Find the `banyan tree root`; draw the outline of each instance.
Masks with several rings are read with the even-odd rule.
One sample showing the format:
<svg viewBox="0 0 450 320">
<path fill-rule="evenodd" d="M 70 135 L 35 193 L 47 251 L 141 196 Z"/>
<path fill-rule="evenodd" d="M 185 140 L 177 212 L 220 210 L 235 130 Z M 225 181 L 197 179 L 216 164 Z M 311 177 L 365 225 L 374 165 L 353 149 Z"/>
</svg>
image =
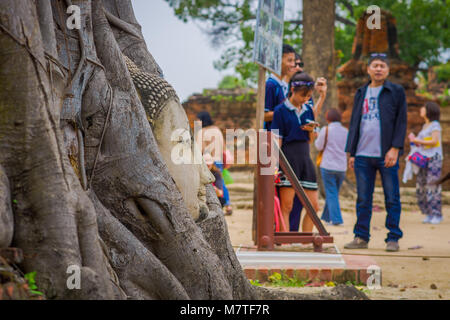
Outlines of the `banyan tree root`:
<svg viewBox="0 0 450 320">
<path fill-rule="evenodd" d="M 0 3 L 0 189 L 0 209 L 7 208 L 1 213 L 0 228 L 8 233 L 2 243 L 23 249 L 25 259 L 20 266 L 24 272 L 37 271 L 36 283 L 48 299 L 282 299 L 332 298 L 340 295 L 296 295 L 251 286 L 244 274 L 231 245 L 225 221 L 212 188 L 208 186 L 207 199 L 210 215 L 196 225 L 160 154 L 144 109 L 135 89 L 123 57 L 128 56 L 141 70 L 157 75 L 163 74 L 147 49 L 129 0 L 72 0 L 72 4 L 81 6 L 82 22 L 80 30 L 68 30 L 65 23 L 67 2 L 59 0 L 5 0 Z M 80 269 L 81 287 L 75 290 L 68 285 L 69 269 L 74 266 Z M 12 244 L 10 222 L 3 222 L 5 214 L 14 217 Z M 361 297 L 359 293 L 346 288 L 350 293 L 341 298 Z M 11 211 L 4 205 L 14 199 Z"/>
</svg>

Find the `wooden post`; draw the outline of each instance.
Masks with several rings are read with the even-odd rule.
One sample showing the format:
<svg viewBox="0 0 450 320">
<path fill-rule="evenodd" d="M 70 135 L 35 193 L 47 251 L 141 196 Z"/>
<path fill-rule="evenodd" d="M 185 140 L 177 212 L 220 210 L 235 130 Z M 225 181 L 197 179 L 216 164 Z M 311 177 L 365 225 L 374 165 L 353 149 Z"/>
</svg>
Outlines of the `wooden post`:
<svg viewBox="0 0 450 320">
<path fill-rule="evenodd" d="M 257 94 L 256 109 L 256 131 L 258 136 L 259 130 L 263 128 L 264 120 L 265 96 L 265 83 L 266 81 L 265 76 L 266 72 L 265 68 L 260 65 L 259 64 L 258 84 Z M 254 171 L 254 179 L 253 202 L 253 208 L 252 231 L 252 238 L 255 244 L 257 244 L 257 222 L 258 198 L 258 189 L 257 178 L 259 170 L 259 166 L 257 164 Z M 259 146 L 257 145 L 256 151 L 259 153 Z"/>
<path fill-rule="evenodd" d="M 274 246 L 274 176 L 273 172 L 270 172 L 271 162 L 265 163 L 261 161 L 260 153 L 258 151 L 257 178 L 257 245 L 258 251 L 273 250 Z M 272 158 L 274 156 L 271 152 L 271 144 L 272 144 L 270 131 L 265 135 L 258 135 L 258 148 L 266 151 L 262 153 Z M 270 175 L 262 171 L 264 169 L 269 169 Z"/>
</svg>

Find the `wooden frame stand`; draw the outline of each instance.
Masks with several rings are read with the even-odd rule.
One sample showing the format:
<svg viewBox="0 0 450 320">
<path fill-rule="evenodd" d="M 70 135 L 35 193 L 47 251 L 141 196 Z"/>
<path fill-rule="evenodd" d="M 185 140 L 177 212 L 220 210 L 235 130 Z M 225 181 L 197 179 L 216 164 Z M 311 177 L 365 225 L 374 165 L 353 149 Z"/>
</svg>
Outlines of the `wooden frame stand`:
<svg viewBox="0 0 450 320">
<path fill-rule="evenodd" d="M 274 244 L 293 243 L 312 243 L 315 252 L 321 252 L 323 243 L 333 243 L 334 239 L 327 231 L 320 220 L 304 190 L 287 160 L 284 154 L 270 133 L 267 134 L 267 141 L 261 141 L 261 135 L 258 133 L 258 154 L 257 177 L 257 222 L 256 243 L 258 251 L 273 250 Z M 259 148 L 267 148 L 267 155 L 271 149 L 271 144 L 274 144 L 274 150 L 279 156 L 279 165 L 290 182 L 308 215 L 317 229 L 319 233 L 295 232 L 274 232 L 274 175 L 264 175 L 260 173 L 263 168 L 269 168 L 271 164 L 261 164 Z"/>
</svg>

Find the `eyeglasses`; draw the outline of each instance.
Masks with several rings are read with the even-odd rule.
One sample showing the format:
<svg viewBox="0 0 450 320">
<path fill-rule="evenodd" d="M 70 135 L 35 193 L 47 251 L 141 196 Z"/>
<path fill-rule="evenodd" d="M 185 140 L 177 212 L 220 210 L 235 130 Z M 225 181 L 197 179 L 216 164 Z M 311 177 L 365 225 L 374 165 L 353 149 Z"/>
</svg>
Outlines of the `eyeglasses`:
<svg viewBox="0 0 450 320">
<path fill-rule="evenodd" d="M 302 62 L 296 62 L 295 65 L 297 67 L 303 68 L 304 67 L 304 63 Z"/>
<path fill-rule="evenodd" d="M 299 87 L 301 86 L 312 87 L 314 86 L 314 82 L 302 81 L 293 81 L 295 82 L 291 82 L 291 87 Z"/>
<path fill-rule="evenodd" d="M 372 57 L 381 57 L 386 58 L 387 56 L 387 54 L 385 53 L 373 53 L 369 56 Z"/>
</svg>

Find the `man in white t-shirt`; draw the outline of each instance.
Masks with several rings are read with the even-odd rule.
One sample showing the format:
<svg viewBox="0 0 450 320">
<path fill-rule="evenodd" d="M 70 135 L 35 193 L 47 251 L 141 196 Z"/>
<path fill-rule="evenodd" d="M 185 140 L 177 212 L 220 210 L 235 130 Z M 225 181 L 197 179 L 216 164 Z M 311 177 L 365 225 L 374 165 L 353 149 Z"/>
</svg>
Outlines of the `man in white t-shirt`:
<svg viewBox="0 0 450 320">
<path fill-rule="evenodd" d="M 407 108 L 405 92 L 402 86 L 393 83 L 387 80 L 389 73 L 389 66 L 387 55 L 383 53 L 375 53 L 370 56 L 367 71 L 371 81 L 359 89 L 355 95 L 346 148 L 346 152 L 350 153 L 349 168 L 354 169 L 356 179 L 358 196 L 356 205 L 357 221 L 354 228 L 355 239 L 344 247 L 348 249 L 356 249 L 367 248 L 370 237 L 370 224 L 372 213 L 372 202 L 376 176 L 376 171 L 380 172 L 385 198 L 385 204 L 387 213 L 386 227 L 389 231 L 386 240 L 386 251 L 399 251 L 398 241 L 403 234 L 399 227 L 401 209 L 398 170 L 398 158 L 402 153 L 406 134 L 407 118 Z"/>
</svg>

